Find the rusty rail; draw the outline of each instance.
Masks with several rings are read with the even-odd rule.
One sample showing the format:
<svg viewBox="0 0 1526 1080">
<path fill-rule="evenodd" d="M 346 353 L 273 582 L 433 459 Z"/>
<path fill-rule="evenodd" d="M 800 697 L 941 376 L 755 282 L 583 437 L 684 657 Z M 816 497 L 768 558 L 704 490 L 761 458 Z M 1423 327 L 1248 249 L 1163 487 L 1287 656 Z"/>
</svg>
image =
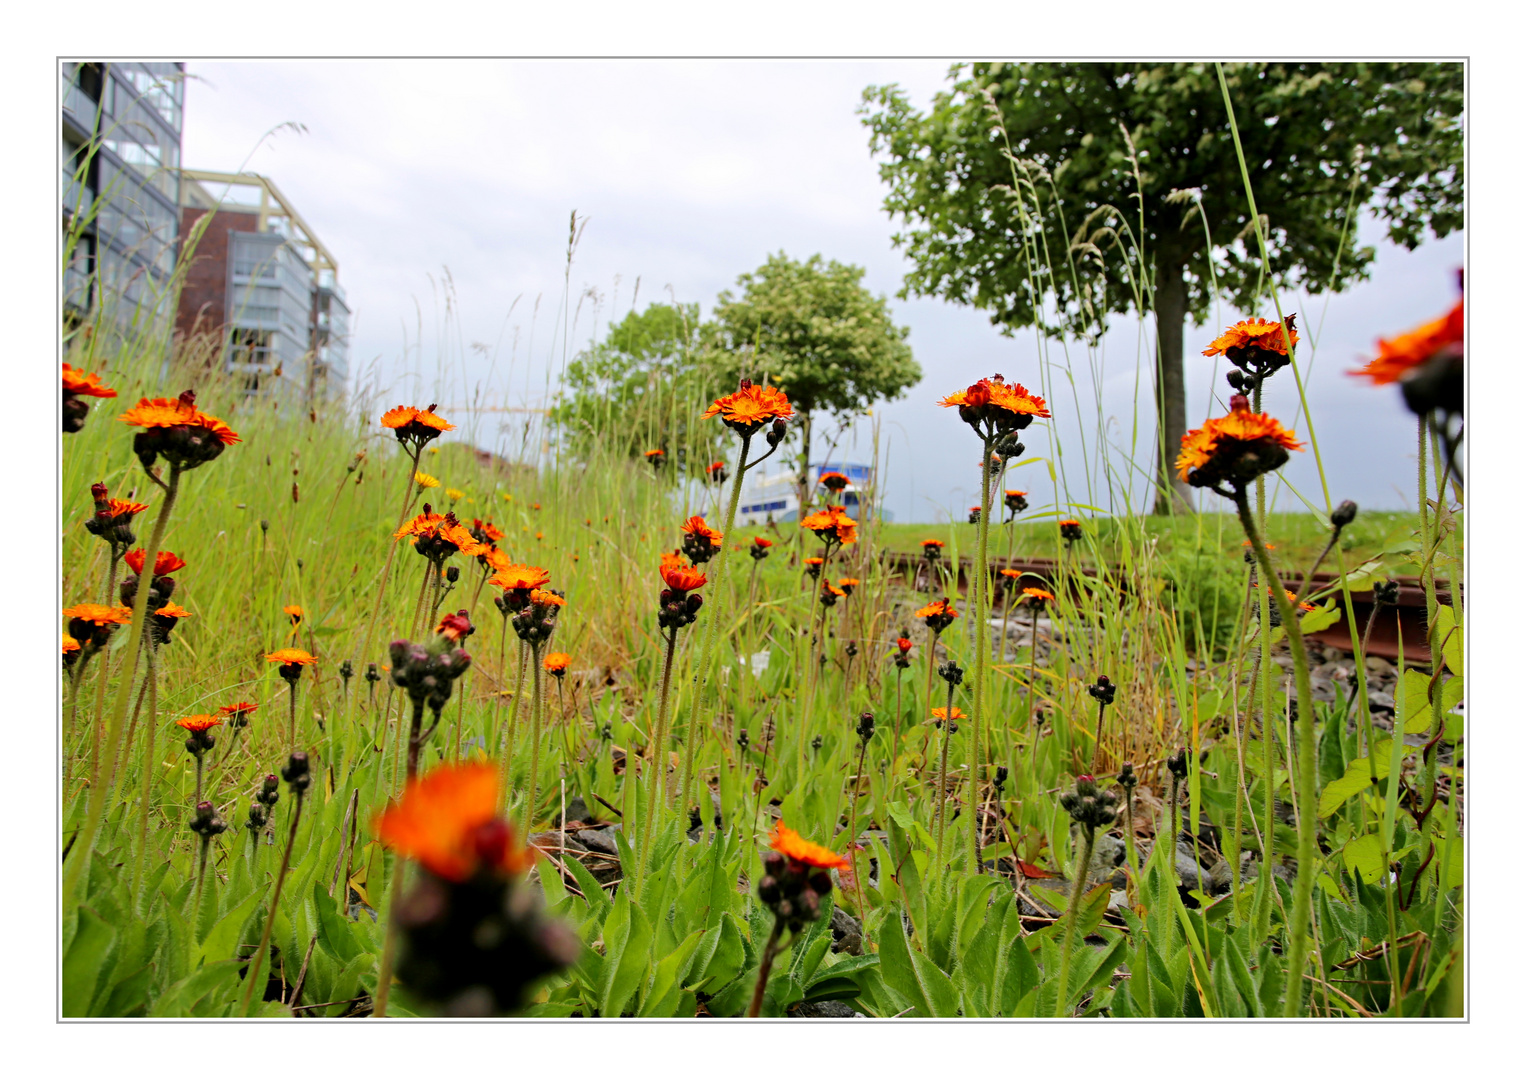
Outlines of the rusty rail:
<svg viewBox="0 0 1526 1080">
<path fill-rule="evenodd" d="M 1407 660 L 1426 661 L 1430 659 L 1425 623 L 1425 597 L 1419 577 L 1404 575 L 1393 578 L 1399 585 L 1398 605 L 1380 611 L 1366 645 L 1366 654 L 1397 660 L 1401 628 Z M 1054 590 L 1058 577 L 1059 561 L 1051 558 L 1016 558 L 1009 560 L 998 557 L 990 560 L 994 572 L 1009 568 L 1020 572 L 1015 588 L 1039 586 Z M 930 566 L 925 559 L 909 553 L 887 552 L 883 560 L 888 569 L 900 573 L 913 589 L 924 582 Z M 1345 616 L 1344 603 L 1336 601 L 1342 617 L 1329 628 L 1307 636 L 1329 648 L 1352 652 L 1352 635 Z M 1352 591 L 1353 610 L 1359 627 L 1364 630 L 1374 607 L 1372 590 Z M 968 572 L 974 561 L 969 557 L 960 557 L 953 588 L 961 594 L 968 592 Z M 1086 576 L 1095 570 L 1083 565 L 1081 574 L 1066 575 L 1066 589 L 1074 596 L 1085 588 Z M 1340 575 L 1322 571 L 1312 576 L 1311 594 L 1337 583 Z M 1437 580 L 1438 603 L 1451 604 L 1449 583 L 1444 579 Z M 998 582 L 992 605 L 997 611 L 1010 593 Z M 1116 566 L 1109 568 L 1115 580 L 1126 590 L 1127 579 Z M 946 560 L 940 560 L 944 572 L 955 568 Z"/>
</svg>

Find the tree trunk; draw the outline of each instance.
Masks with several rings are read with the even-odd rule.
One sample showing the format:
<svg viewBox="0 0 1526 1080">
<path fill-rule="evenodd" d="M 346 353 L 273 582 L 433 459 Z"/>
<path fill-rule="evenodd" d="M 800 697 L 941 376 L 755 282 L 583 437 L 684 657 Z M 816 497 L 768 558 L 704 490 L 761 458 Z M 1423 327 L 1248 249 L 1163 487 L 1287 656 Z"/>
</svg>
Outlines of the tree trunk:
<svg viewBox="0 0 1526 1080">
<path fill-rule="evenodd" d="M 798 507 L 796 521 L 803 519 L 807 512 L 807 501 L 811 491 L 809 461 L 811 450 L 812 424 L 810 410 L 797 406 L 802 442 L 800 465 L 797 482 Z"/>
<path fill-rule="evenodd" d="M 1158 487 L 1153 514 L 1191 512 L 1193 508 L 1192 489 L 1175 475 L 1174 462 L 1187 429 L 1183 349 L 1183 333 L 1187 310 L 1186 284 L 1184 278 L 1185 256 L 1163 246 L 1157 253 L 1157 278 L 1156 291 L 1157 341 L 1156 394 L 1158 427 L 1157 462 Z"/>
</svg>

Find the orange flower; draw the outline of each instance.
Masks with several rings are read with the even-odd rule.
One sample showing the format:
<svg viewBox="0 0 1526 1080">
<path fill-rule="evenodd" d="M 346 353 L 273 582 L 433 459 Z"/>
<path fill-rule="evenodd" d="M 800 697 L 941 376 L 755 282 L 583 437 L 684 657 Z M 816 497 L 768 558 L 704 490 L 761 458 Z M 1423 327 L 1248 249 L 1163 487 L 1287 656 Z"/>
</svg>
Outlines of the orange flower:
<svg viewBox="0 0 1526 1080">
<path fill-rule="evenodd" d="M 1302 444 L 1275 419 L 1266 414 L 1251 413 L 1247 398 L 1238 394 L 1231 397 L 1231 412 L 1225 417 L 1207 420 L 1202 428 L 1191 431 L 1182 437 L 1182 448 L 1176 463 L 1178 475 L 1196 486 L 1213 486 L 1223 479 L 1233 478 L 1243 482 L 1257 475 L 1286 461 L 1288 450 L 1302 450 Z"/>
<path fill-rule="evenodd" d="M 649 459 L 660 457 L 665 455 L 665 451 L 659 448 L 658 448 L 645 451 L 644 456 Z"/>
<path fill-rule="evenodd" d="M 66 633 L 62 635 L 62 655 L 78 652 L 80 648 L 79 642 Z"/>
<path fill-rule="evenodd" d="M 1045 590 L 1034 587 L 1027 587 L 1022 590 L 1022 595 L 1031 601 L 1037 603 L 1052 601 L 1055 599 L 1054 594 Z"/>
<path fill-rule="evenodd" d="M 218 711 L 218 715 L 235 720 L 235 726 L 242 726 L 258 707 L 255 703 L 241 701 L 234 704 L 221 706 Z"/>
<path fill-rule="evenodd" d="M 1426 363 L 1444 350 L 1450 348 L 1461 349 L 1464 342 L 1464 321 L 1463 304 L 1460 300 L 1448 314 L 1392 339 L 1378 341 L 1378 356 L 1350 374 L 1371 378 L 1374 385 L 1388 384 L 1399 380 L 1412 370 Z"/>
<path fill-rule="evenodd" d="M 480 557 L 488 568 L 498 573 L 504 572 L 512 565 L 506 552 L 494 546 L 489 546 L 485 552 L 481 552 Z"/>
<path fill-rule="evenodd" d="M 1004 568 L 1000 570 L 1001 576 L 1014 580 L 1021 578 L 1023 572 L 1010 568 Z"/>
<path fill-rule="evenodd" d="M 1013 489 L 1005 489 L 1004 494 L 1006 498 L 1026 497 L 1027 492 L 1025 491 Z"/>
<path fill-rule="evenodd" d="M 841 577 L 838 582 L 839 586 L 847 588 L 857 588 L 860 584 L 860 580 L 852 577 Z"/>
<path fill-rule="evenodd" d="M 1255 349 L 1287 355 L 1287 344 L 1283 332 L 1283 322 L 1252 318 L 1235 323 L 1213 341 L 1211 345 L 1202 352 L 1204 356 L 1226 355 L 1232 360 L 1236 359 L 1238 350 Z M 1296 329 L 1291 325 L 1292 317 L 1290 316 L 1287 336 L 1295 347 L 1299 339 Z"/>
<path fill-rule="evenodd" d="M 903 637 L 898 637 L 896 643 L 898 650 L 903 654 L 908 653 L 914 644 L 909 638 Z"/>
<path fill-rule="evenodd" d="M 811 556 L 804 559 L 803 561 L 806 566 L 819 567 L 824 564 L 824 560 L 820 557 Z"/>
<path fill-rule="evenodd" d="M 143 398 L 119 418 L 122 422 L 147 429 L 179 427 L 201 427 L 210 432 L 225 446 L 240 442 L 239 436 L 220 419 L 201 412 L 194 406 L 194 394 L 188 392 L 179 399 L 163 398 L 150 399 Z"/>
<path fill-rule="evenodd" d="M 113 519 L 134 516 L 147 509 L 148 505 L 118 498 L 111 498 L 106 500 L 105 509 L 97 512 Z"/>
<path fill-rule="evenodd" d="M 936 550 L 945 547 L 945 542 L 939 539 L 928 538 L 920 542 L 925 552 L 930 549 Z"/>
<path fill-rule="evenodd" d="M 841 492 L 851 483 L 850 478 L 841 472 L 830 471 L 821 474 L 818 479 L 818 483 L 829 490 L 835 492 Z"/>
<path fill-rule="evenodd" d="M 669 554 L 664 554 L 660 571 L 661 576 L 668 588 L 676 592 L 684 593 L 701 588 L 707 583 L 706 575 L 697 568 L 686 565 L 683 561 Z"/>
<path fill-rule="evenodd" d="M 749 435 L 776 419 L 787 419 L 795 414 L 784 393 L 776 388 L 755 385 L 745 380 L 738 391 L 717 399 L 702 415 L 701 420 L 720 414 L 725 423 L 740 434 Z"/>
<path fill-rule="evenodd" d="M 781 819 L 775 825 L 770 835 L 770 847 L 795 863 L 819 869 L 848 869 L 851 864 L 849 859 L 837 855 L 829 849 L 803 838 L 794 830 L 787 827 Z"/>
<path fill-rule="evenodd" d="M 1050 418 L 1051 414 L 1043 398 L 1029 391 L 1019 383 L 1006 384 L 1000 374 L 978 382 L 939 401 L 940 406 L 959 408 L 961 418 L 974 427 L 986 422 L 994 431 L 1008 431 L 1025 427 L 1035 418 Z"/>
<path fill-rule="evenodd" d="M 529 592 L 549 583 L 550 575 L 545 569 L 521 564 L 511 564 L 498 572 L 489 582 L 507 591 Z"/>
<path fill-rule="evenodd" d="M 948 709 L 945 707 L 936 707 L 931 710 L 933 718 L 942 721 L 949 719 Z M 966 719 L 966 716 L 958 706 L 954 706 L 952 712 L 953 712 L 952 719 L 956 721 Z"/>
<path fill-rule="evenodd" d="M 845 590 L 825 581 L 822 585 L 822 591 L 824 595 L 829 595 L 835 598 L 843 597 L 847 595 Z"/>
<path fill-rule="evenodd" d="M 304 614 L 303 609 L 297 605 L 287 605 L 283 607 L 283 613 L 290 617 L 293 624 L 297 623 L 303 618 Z"/>
<path fill-rule="evenodd" d="M 154 614 L 159 617 L 171 619 L 181 619 L 193 616 L 191 612 L 172 602 L 170 602 L 156 610 Z"/>
<path fill-rule="evenodd" d="M 914 613 L 915 617 L 923 619 L 931 630 L 938 634 L 947 628 L 959 614 L 946 598 L 929 604 Z"/>
<path fill-rule="evenodd" d="M 176 721 L 177 726 L 191 732 L 204 732 L 215 726 L 221 725 L 224 721 L 215 715 L 199 714 L 183 718 Z"/>
<path fill-rule="evenodd" d="M 102 398 L 113 398 L 118 396 L 117 391 L 102 384 L 99 375 L 75 368 L 67 363 L 62 363 L 62 388 L 65 394 L 79 395 Z"/>
<path fill-rule="evenodd" d="M 772 547 L 774 542 L 761 536 L 755 536 L 752 541 L 755 546 L 762 549 L 766 549 Z"/>
<path fill-rule="evenodd" d="M 801 527 L 813 532 L 820 538 L 829 543 L 834 541 L 842 546 L 856 542 L 856 523 L 840 506 L 832 505 L 808 515 L 801 522 Z"/>
<path fill-rule="evenodd" d="M 521 844 L 511 828 L 497 816 L 499 781 L 497 768 L 489 763 L 445 764 L 427 774 L 409 781 L 401 801 L 390 804 L 373 822 L 373 832 L 383 845 L 406 857 L 413 858 L 438 877 L 462 884 L 482 869 L 508 874 L 519 874 L 533 866 L 534 855 Z"/>
<path fill-rule="evenodd" d="M 473 518 L 472 533 L 480 542 L 490 544 L 504 538 L 505 533 L 491 522 Z"/>
<path fill-rule="evenodd" d="M 83 603 L 63 610 L 62 616 L 71 620 L 78 620 L 98 626 L 126 625 L 131 622 L 132 610 L 124 606 L 110 607 L 92 603 Z"/>
<path fill-rule="evenodd" d="M 433 513 L 426 506 L 426 510 L 408 521 L 394 533 L 394 539 L 401 539 L 407 536 L 415 536 L 432 530 L 444 522 L 446 515 Z"/>
<path fill-rule="evenodd" d="M 711 546 L 719 547 L 723 539 L 723 534 L 707 526 L 702 516 L 695 515 L 689 518 L 681 527 L 681 532 L 700 538 L 708 540 Z"/>
<path fill-rule="evenodd" d="M 174 573 L 186 566 L 186 561 L 172 552 L 161 550 L 156 555 L 154 573 L 155 577 Z M 146 553 L 142 547 L 126 553 L 125 561 L 134 573 L 142 575 Z"/>
<path fill-rule="evenodd" d="M 463 609 L 457 613 L 444 616 L 434 632 L 449 639 L 454 644 L 471 634 L 474 628 L 467 613 Z"/>
<path fill-rule="evenodd" d="M 554 675 L 560 676 L 565 672 L 572 658 L 567 654 L 559 652 L 554 652 L 545 657 L 542 664 L 543 668 L 548 672 Z"/>
<path fill-rule="evenodd" d="M 294 648 L 283 648 L 266 655 L 266 661 L 286 665 L 307 666 L 316 663 L 316 657 L 303 650 Z"/>
<path fill-rule="evenodd" d="M 1290 604 L 1294 605 L 1300 610 L 1304 612 L 1308 612 L 1316 610 L 1316 605 L 1306 602 L 1299 602 L 1296 595 L 1292 591 L 1284 590 L 1285 595 Z M 1273 595 L 1272 587 L 1267 586 L 1266 590 L 1269 597 Z"/>
<path fill-rule="evenodd" d="M 566 599 L 552 592 L 536 589 L 531 592 L 529 599 L 530 603 L 539 607 L 561 607 L 566 605 Z"/>
<path fill-rule="evenodd" d="M 380 420 L 384 428 L 392 429 L 400 442 L 414 442 L 420 447 L 446 431 L 454 430 L 454 426 L 448 423 L 434 413 L 432 404 L 428 409 L 421 410 L 413 407 L 398 406 L 386 412 Z"/>
</svg>

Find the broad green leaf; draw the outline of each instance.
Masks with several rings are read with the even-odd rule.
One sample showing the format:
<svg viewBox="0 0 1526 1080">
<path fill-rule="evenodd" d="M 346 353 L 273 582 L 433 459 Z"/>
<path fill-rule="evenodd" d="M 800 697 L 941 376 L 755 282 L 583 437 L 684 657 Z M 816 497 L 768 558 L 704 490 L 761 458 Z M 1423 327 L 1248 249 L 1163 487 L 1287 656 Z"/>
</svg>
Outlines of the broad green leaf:
<svg viewBox="0 0 1526 1080">
<path fill-rule="evenodd" d="M 193 967 L 209 961 L 233 958 L 240 940 L 240 932 L 252 916 L 264 896 L 264 889 L 253 892 L 216 923 L 197 950 L 192 963 Z"/>
<path fill-rule="evenodd" d="M 642 1017 L 671 1016 L 681 996 L 681 981 L 687 972 L 704 932 L 696 929 L 671 953 L 658 962 L 637 1015 Z"/>
<path fill-rule="evenodd" d="M 600 1015 L 607 1017 L 618 1017 L 644 978 L 649 961 L 650 927 L 641 909 L 632 905 L 623 889 L 617 899 L 604 931 L 605 959 L 600 1000 Z"/>
<path fill-rule="evenodd" d="M 1433 716 L 1429 693 L 1431 681 L 1429 676 L 1411 669 L 1404 672 L 1405 721 L 1404 728 L 1406 734 L 1424 734 L 1430 732 Z M 1442 712 L 1444 717 L 1463 699 L 1465 687 L 1463 678 L 1459 675 L 1449 680 L 1437 690 L 1440 695 Z"/>
<path fill-rule="evenodd" d="M 905 934 L 899 931 L 899 908 L 892 907 L 880 940 L 881 971 L 887 983 L 916 1008 L 917 1014 L 926 1017 L 948 1017 L 957 1015 L 959 995 L 951 979 L 925 956 L 910 949 Z"/>
<path fill-rule="evenodd" d="M 1379 781 L 1387 777 L 1391 761 L 1391 739 L 1381 739 L 1371 749 L 1371 757 L 1362 757 L 1349 762 L 1342 777 L 1326 785 L 1320 795 L 1318 813 L 1320 817 L 1328 817 L 1352 797 L 1370 787 L 1374 770 Z"/>
<path fill-rule="evenodd" d="M 77 930 L 62 964 L 62 1015 L 66 1017 L 86 1017 L 94 995 L 103 964 L 117 936 L 117 931 L 88 908 L 80 907 Z"/>
<path fill-rule="evenodd" d="M 1300 630 L 1306 635 L 1320 632 L 1339 622 L 1342 617 L 1342 612 L 1333 599 L 1329 600 L 1315 610 L 1302 615 L 1299 620 Z"/>
<path fill-rule="evenodd" d="M 1360 874 L 1365 883 L 1378 884 L 1385 876 L 1388 868 L 1383 855 L 1381 839 L 1374 833 L 1366 833 L 1349 841 L 1342 850 L 1342 860 L 1350 872 Z"/>
</svg>

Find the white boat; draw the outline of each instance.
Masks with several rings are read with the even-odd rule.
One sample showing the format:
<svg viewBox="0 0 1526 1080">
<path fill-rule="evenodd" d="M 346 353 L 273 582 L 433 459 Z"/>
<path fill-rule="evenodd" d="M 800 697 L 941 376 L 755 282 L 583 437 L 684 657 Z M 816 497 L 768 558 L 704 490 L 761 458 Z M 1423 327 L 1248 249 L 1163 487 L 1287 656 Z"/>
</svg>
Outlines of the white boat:
<svg viewBox="0 0 1526 1080">
<path fill-rule="evenodd" d="M 758 526 L 778 522 L 792 522 L 799 518 L 798 475 L 792 469 L 750 479 L 744 484 L 737 512 L 737 524 L 743 526 Z M 870 466 L 852 463 L 816 463 L 809 466 L 814 492 L 823 473 L 836 472 L 849 477 L 849 483 L 840 496 L 841 504 L 850 517 L 858 520 L 860 509 L 860 493 L 872 487 L 872 470 Z M 879 514 L 881 520 L 890 521 L 892 516 L 882 508 Z"/>
</svg>

